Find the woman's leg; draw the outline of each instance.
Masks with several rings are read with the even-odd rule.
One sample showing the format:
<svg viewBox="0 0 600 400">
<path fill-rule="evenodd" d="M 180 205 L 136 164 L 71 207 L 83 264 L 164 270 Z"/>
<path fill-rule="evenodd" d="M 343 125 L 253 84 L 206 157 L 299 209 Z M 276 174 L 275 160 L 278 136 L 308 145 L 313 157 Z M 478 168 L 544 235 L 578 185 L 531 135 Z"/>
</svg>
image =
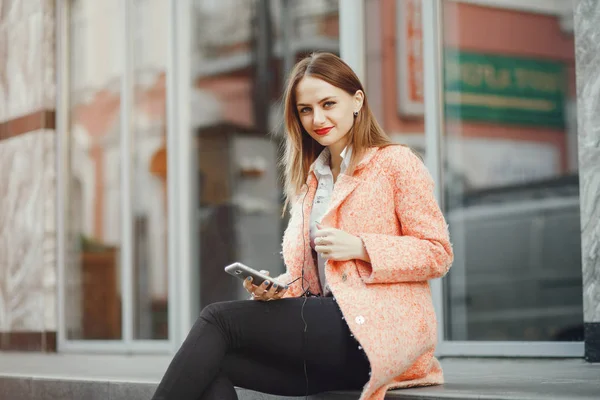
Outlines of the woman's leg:
<svg viewBox="0 0 600 400">
<path fill-rule="evenodd" d="M 238 400 L 237 394 L 234 386 L 227 376 L 227 375 L 221 372 L 215 378 L 204 392 L 202 395 L 201 399 Z"/>
<path fill-rule="evenodd" d="M 265 359 L 261 356 L 235 354 L 225 356 L 222 374 L 227 377 L 231 385 L 260 392 L 283 396 L 299 396 L 310 395 L 333 390 L 360 390 L 368 380 L 368 362 L 362 354 L 359 362 L 350 363 L 341 368 L 333 369 L 322 366 L 318 363 L 307 363 L 305 372 L 303 360 L 282 363 L 272 359 Z M 219 396 L 211 397 L 205 394 L 201 400 L 212 400 L 224 398 Z M 364 367 L 362 374 L 357 372 Z"/>
<path fill-rule="evenodd" d="M 360 387 L 368 380 L 368 362 L 349 332 L 335 301 L 331 298 L 298 298 L 267 302 L 247 301 L 228 302 L 212 304 L 204 309 L 181 348 L 174 358 L 156 392 L 153 399 L 209 399 L 210 391 L 205 392 L 209 386 L 225 388 L 223 384 L 213 385 L 213 381 L 223 373 L 235 385 L 264 392 L 283 395 L 304 395 L 306 391 L 304 372 L 304 360 L 307 365 L 309 392 Z"/>
<path fill-rule="evenodd" d="M 306 394 L 306 383 L 303 366 L 299 365 L 295 367 L 271 365 L 267 362 L 261 362 L 253 357 L 235 354 L 225 356 L 223 369 L 203 393 L 200 400 L 238 400 L 235 386 L 269 393 L 292 396 L 299 393 Z M 326 388 L 321 389 L 317 379 L 309 379 L 310 393 L 324 392 Z M 233 375 L 237 378 L 235 383 L 228 377 Z"/>
</svg>

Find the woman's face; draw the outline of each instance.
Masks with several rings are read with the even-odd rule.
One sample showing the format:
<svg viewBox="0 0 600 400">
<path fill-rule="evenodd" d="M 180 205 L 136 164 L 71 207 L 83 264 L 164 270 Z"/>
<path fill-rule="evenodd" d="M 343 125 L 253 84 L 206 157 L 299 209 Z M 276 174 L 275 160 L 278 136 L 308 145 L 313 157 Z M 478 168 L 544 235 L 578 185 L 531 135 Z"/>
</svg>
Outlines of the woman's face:
<svg viewBox="0 0 600 400">
<path fill-rule="evenodd" d="M 323 146 L 334 146 L 339 153 L 347 144 L 347 135 L 354 123 L 354 112 L 360 110 L 363 102 L 363 93 L 359 90 L 352 96 L 343 90 L 320 79 L 305 75 L 296 86 L 296 105 L 301 124 L 311 137 Z"/>
</svg>

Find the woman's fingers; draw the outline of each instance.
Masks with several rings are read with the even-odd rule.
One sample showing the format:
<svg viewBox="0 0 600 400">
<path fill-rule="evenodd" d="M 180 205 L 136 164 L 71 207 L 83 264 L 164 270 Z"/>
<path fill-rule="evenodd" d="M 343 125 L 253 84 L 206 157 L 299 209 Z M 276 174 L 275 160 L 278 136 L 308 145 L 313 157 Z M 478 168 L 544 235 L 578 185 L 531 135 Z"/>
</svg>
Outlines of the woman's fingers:
<svg viewBox="0 0 600 400">
<path fill-rule="evenodd" d="M 316 237 L 315 240 L 315 245 L 319 246 L 319 245 L 321 246 L 329 244 L 331 244 L 329 240 L 327 238 L 323 237 Z"/>
<path fill-rule="evenodd" d="M 281 299 L 285 293 L 286 293 L 288 289 L 287 287 L 282 287 L 280 291 L 275 294 L 273 298 L 274 300 Z"/>
<path fill-rule="evenodd" d="M 320 254 L 326 254 L 330 252 L 331 250 L 330 245 L 316 245 L 315 247 L 315 251 Z"/>
<path fill-rule="evenodd" d="M 315 250 L 322 258 L 327 259 L 332 259 L 333 249 L 332 245 L 317 245 L 316 247 L 315 245 Z"/>
<path fill-rule="evenodd" d="M 257 286 L 253 284 L 252 283 L 252 277 L 248 277 L 248 278 L 244 280 L 243 285 L 244 288 L 252 295 L 255 300 L 260 300 L 264 295 L 266 288 L 269 285 L 261 285 Z"/>
<path fill-rule="evenodd" d="M 264 281 L 261 285 L 255 286 L 254 294 L 259 297 L 263 296 L 267 290 L 270 284 L 270 281 L 266 280 L 268 281 Z"/>
<path fill-rule="evenodd" d="M 271 285 L 271 281 L 267 280 L 260 285 L 255 285 L 251 282 L 253 281 L 252 277 L 249 277 L 243 281 L 243 287 L 252 295 L 254 300 L 265 301 L 276 299 L 280 299 L 284 295 L 287 290 L 285 287 L 278 286 L 275 284 Z M 268 276 L 268 271 L 261 271 L 261 273 L 266 273 Z"/>
<path fill-rule="evenodd" d="M 315 245 L 321 245 L 319 246 L 327 245 L 331 245 L 335 243 L 336 239 L 336 235 L 333 229 L 325 229 L 327 230 L 323 230 L 317 231 L 317 232 L 315 236 Z"/>
<path fill-rule="evenodd" d="M 243 286 L 250 294 L 254 294 L 254 286 L 252 283 L 252 277 L 247 277 L 243 282 Z"/>
<path fill-rule="evenodd" d="M 270 285 L 270 281 L 266 280 L 261 285 L 255 286 L 255 299 L 258 300 L 263 301 L 268 300 L 268 294 L 267 289 Z M 269 271 L 265 270 L 260 270 L 260 273 L 269 276 Z"/>
<path fill-rule="evenodd" d="M 271 299 L 275 297 L 277 291 L 280 287 L 276 284 L 274 282 L 266 293 L 266 297 L 269 299 Z"/>
<path fill-rule="evenodd" d="M 337 229 L 329 228 L 323 228 L 325 229 L 320 229 L 316 231 L 315 236 L 320 237 L 328 236 L 334 234 L 334 233 L 336 230 Z"/>
</svg>

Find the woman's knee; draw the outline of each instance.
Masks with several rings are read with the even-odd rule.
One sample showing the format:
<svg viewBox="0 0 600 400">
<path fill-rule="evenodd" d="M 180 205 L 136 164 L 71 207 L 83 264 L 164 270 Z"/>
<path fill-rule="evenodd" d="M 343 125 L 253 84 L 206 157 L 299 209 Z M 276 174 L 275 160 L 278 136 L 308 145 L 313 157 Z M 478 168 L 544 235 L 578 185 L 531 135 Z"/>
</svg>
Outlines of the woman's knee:
<svg viewBox="0 0 600 400">
<path fill-rule="evenodd" d="M 221 302 L 212 303 L 204 307 L 201 312 L 196 323 L 203 322 L 213 325 L 223 330 L 227 330 L 227 326 L 231 324 L 236 320 L 235 315 L 240 316 L 240 314 L 245 314 L 244 310 L 247 310 L 250 301 L 227 301 Z"/>
<path fill-rule="evenodd" d="M 234 333 L 238 331 L 239 324 L 243 324 L 244 318 L 240 316 L 245 314 L 247 304 L 240 304 L 236 302 L 220 302 L 210 304 L 203 308 L 192 330 L 196 331 L 207 325 L 212 327 L 217 330 L 231 347 L 240 340 Z"/>
<path fill-rule="evenodd" d="M 198 322 L 202 321 L 207 322 L 213 324 L 219 324 L 221 321 L 221 317 L 223 309 L 223 303 L 211 303 L 203 308 L 198 318 Z"/>
</svg>

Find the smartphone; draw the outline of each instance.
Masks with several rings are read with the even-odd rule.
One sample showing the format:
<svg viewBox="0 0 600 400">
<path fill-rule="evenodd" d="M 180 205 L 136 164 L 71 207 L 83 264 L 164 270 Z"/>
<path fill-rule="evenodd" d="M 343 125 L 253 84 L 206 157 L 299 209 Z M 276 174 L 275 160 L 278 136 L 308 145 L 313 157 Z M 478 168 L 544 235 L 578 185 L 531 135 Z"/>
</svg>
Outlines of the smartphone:
<svg viewBox="0 0 600 400">
<path fill-rule="evenodd" d="M 273 283 L 275 283 L 282 289 L 285 285 L 278 282 L 273 279 L 273 278 L 261 273 L 258 271 L 239 262 L 236 262 L 230 265 L 229 265 L 224 268 L 227 273 L 236 277 L 244 281 L 249 275 L 253 278 L 252 283 L 257 286 L 261 285 L 264 281 L 268 280 L 272 283 L 268 287 L 269 290 Z"/>
</svg>

